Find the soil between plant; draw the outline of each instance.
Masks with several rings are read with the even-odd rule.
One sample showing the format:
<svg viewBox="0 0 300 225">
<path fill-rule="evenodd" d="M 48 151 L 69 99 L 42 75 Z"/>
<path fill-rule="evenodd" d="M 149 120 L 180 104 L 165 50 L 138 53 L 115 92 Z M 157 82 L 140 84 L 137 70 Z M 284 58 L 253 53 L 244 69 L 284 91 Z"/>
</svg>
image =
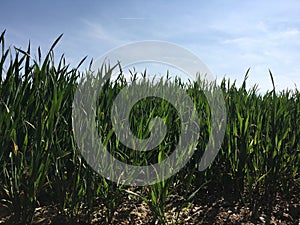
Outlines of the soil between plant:
<svg viewBox="0 0 300 225">
<path fill-rule="evenodd" d="M 190 206 L 179 211 L 180 206 L 183 201 L 179 195 L 170 196 L 167 206 L 167 211 L 165 215 L 168 220 L 168 225 L 173 223 L 179 212 L 179 219 L 177 224 L 242 224 L 246 225 L 263 224 L 276 224 L 300 225 L 300 210 L 299 187 L 285 195 L 281 195 L 277 194 L 272 198 L 256 196 L 254 198 L 260 199 L 255 204 L 253 200 L 246 199 L 242 200 L 243 196 L 236 195 L 235 193 L 225 193 L 217 188 L 212 190 L 211 187 L 199 191 L 193 202 Z M 61 214 L 55 205 L 47 205 L 36 208 L 32 224 L 35 225 L 88 225 L 105 224 L 105 207 L 99 204 L 99 209 L 90 213 L 92 218 L 88 224 L 84 214 L 78 216 L 78 218 L 71 219 Z M 153 221 L 153 215 L 147 204 L 136 197 L 132 196 L 128 196 L 115 212 L 112 224 L 120 225 L 132 224 L 136 225 L 149 224 L 160 224 Z M 11 215 L 4 213 L 3 205 L 0 209 L 0 224 L 6 225 L 15 224 Z"/>
</svg>

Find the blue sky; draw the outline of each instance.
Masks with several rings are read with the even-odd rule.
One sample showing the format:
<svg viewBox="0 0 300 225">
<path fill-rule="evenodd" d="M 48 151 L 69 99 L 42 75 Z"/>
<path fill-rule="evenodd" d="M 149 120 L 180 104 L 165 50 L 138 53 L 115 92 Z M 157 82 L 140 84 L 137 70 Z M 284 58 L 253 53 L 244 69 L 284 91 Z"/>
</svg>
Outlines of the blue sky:
<svg viewBox="0 0 300 225">
<path fill-rule="evenodd" d="M 0 31 L 6 30 L 6 40 L 8 45 L 13 45 L 26 49 L 29 39 L 34 53 L 39 45 L 45 54 L 55 39 L 63 32 L 64 36 L 56 48 L 56 55 L 65 54 L 67 60 L 72 66 L 76 66 L 83 57 L 89 55 L 85 67 L 92 58 L 96 59 L 111 49 L 134 41 L 153 40 L 167 41 L 189 49 L 199 57 L 219 80 L 225 76 L 231 79 L 236 79 L 238 85 L 242 82 L 246 70 L 250 67 L 249 85 L 257 83 L 262 91 L 269 89 L 272 87 L 268 71 L 269 67 L 274 75 L 276 88 L 281 89 L 300 87 L 300 1 L 295 0 L 275 1 L 268 0 L 262 1 L 257 0 L 247 1 L 230 0 L 224 1 L 219 0 L 203 1 L 164 1 L 160 0 L 144 1 L 140 0 L 118 1 L 85 1 L 73 0 L 49 1 L 43 0 L 11 1 L 5 0 L 1 2 Z"/>
</svg>

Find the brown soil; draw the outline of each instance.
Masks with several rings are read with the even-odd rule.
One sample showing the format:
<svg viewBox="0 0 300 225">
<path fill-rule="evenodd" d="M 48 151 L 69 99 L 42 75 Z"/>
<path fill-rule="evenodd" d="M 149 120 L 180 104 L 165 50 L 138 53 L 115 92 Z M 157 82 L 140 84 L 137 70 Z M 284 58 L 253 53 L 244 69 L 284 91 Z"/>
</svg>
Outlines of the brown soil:
<svg viewBox="0 0 300 225">
<path fill-rule="evenodd" d="M 207 188 L 200 191 L 195 198 L 193 204 L 180 210 L 182 201 L 179 196 L 171 196 L 167 205 L 166 216 L 169 224 L 175 223 L 178 216 L 177 224 L 242 224 L 246 225 L 263 224 L 285 224 L 300 225 L 300 211 L 299 188 L 288 195 L 280 195 L 278 194 L 271 198 L 261 197 L 255 196 L 260 201 L 248 200 L 234 194 L 225 195 L 220 191 L 211 191 Z M 56 206 L 42 206 L 36 209 L 32 224 L 37 225 L 84 225 L 105 224 L 105 207 L 100 205 L 99 210 L 91 213 L 90 223 L 84 222 L 88 220 L 81 216 L 77 217 L 77 221 L 68 219 L 66 216 L 61 215 Z M 160 224 L 154 222 L 152 212 L 146 203 L 134 197 L 130 196 L 121 204 L 115 214 L 111 224 L 119 224 L 123 225 L 130 224 Z M 8 211 L 4 206 L 0 206 L 0 223 L 5 225 L 14 224 Z"/>
</svg>

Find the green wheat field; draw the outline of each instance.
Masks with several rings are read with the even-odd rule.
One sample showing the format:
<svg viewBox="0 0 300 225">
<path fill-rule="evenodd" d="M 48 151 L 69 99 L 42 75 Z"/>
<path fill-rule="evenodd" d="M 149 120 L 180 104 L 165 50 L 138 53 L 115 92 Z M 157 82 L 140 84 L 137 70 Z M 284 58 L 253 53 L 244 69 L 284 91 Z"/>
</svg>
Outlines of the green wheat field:
<svg viewBox="0 0 300 225">
<path fill-rule="evenodd" d="M 226 103 L 227 121 L 224 140 L 216 158 L 205 171 L 198 171 L 198 167 L 210 134 L 210 110 L 203 89 L 214 90 L 215 82 L 205 86 L 201 81 L 183 82 L 178 78 L 169 83 L 185 90 L 191 98 L 199 114 L 200 133 L 196 151 L 189 162 L 175 175 L 158 183 L 142 187 L 128 187 L 121 182 L 115 183 L 101 176 L 92 169 L 81 155 L 75 140 L 72 125 L 72 103 L 77 86 L 91 81 L 90 69 L 80 73 L 79 68 L 70 68 L 63 55 L 59 61 L 55 62 L 53 55 L 55 45 L 60 41 L 60 36 L 54 43 L 47 54 L 43 55 L 40 48 L 33 55 L 28 45 L 27 51 L 5 47 L 5 31 L 0 36 L 1 54 L 0 73 L 0 216 L 5 224 L 137 224 L 142 215 L 131 218 L 129 214 L 120 215 L 128 205 L 147 208 L 147 224 L 191 224 L 186 219 L 195 207 L 203 204 L 218 193 L 222 196 L 234 196 L 235 202 L 249 210 L 249 218 L 259 219 L 263 209 L 267 219 L 267 212 L 273 213 L 278 197 L 284 202 L 289 202 L 292 197 L 297 204 L 295 210 L 299 209 L 300 175 L 300 91 L 296 89 L 277 92 L 271 71 L 267 75 L 275 88 L 263 94 L 258 93 L 258 86 L 246 89 L 247 72 L 243 83 L 240 88 L 232 81 L 223 79 L 220 86 Z M 146 165 L 159 162 L 167 157 L 174 149 L 178 141 L 180 121 L 176 111 L 168 102 L 161 99 L 147 98 L 135 105 L 130 116 L 130 128 L 137 137 L 142 138 L 149 136 L 149 120 L 158 116 L 165 120 L 168 130 L 162 143 L 152 151 L 138 153 L 121 144 L 113 131 L 109 113 L 116 95 L 128 84 L 121 70 L 117 80 L 108 80 L 104 85 L 99 97 L 96 114 L 100 139 L 114 156 L 121 161 L 135 165 Z M 46 217 L 37 219 L 36 212 L 43 207 L 54 207 L 62 223 L 51 221 Z M 295 224 L 299 221 L 299 215 L 290 213 L 286 223 Z M 100 77 L 112 72 L 108 64 L 96 75 Z M 132 81 L 136 81 L 137 73 L 132 72 Z M 95 211 L 99 214 L 95 223 Z"/>
</svg>

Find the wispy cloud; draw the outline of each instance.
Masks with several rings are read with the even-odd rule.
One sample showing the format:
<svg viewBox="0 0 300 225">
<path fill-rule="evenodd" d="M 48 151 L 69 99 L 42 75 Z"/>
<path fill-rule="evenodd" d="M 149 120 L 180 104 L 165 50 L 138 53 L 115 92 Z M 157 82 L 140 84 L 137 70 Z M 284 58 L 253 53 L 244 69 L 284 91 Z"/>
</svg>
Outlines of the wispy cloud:
<svg viewBox="0 0 300 225">
<path fill-rule="evenodd" d="M 125 42 L 121 40 L 124 39 L 125 34 L 116 29 L 112 29 L 108 26 L 104 26 L 103 24 L 99 23 L 93 22 L 87 19 L 82 19 L 82 20 L 85 25 L 84 33 L 82 35 L 89 37 L 87 38 L 92 38 L 103 42 L 103 44 L 112 45 L 118 45 L 122 43 L 123 42 Z"/>
<path fill-rule="evenodd" d="M 145 20 L 145 18 L 141 17 L 121 17 L 120 20 Z"/>
<path fill-rule="evenodd" d="M 294 0 L 239 1 L 229 0 L 225 2 L 214 0 L 207 2 L 192 0 L 188 2 L 174 1 L 170 4 L 163 1 L 155 1 L 141 2 L 137 0 L 130 1 L 117 3 L 112 2 L 100 3 L 74 3 L 69 11 L 62 9 L 55 11 L 56 4 L 50 3 L 45 3 L 51 10 L 44 14 L 45 4 L 19 3 L 14 14 L 5 11 L 0 15 L 1 27 L 7 28 L 11 43 L 26 47 L 29 39 L 35 44 L 48 47 L 60 33 L 66 33 L 58 47 L 70 58 L 77 63 L 86 55 L 96 58 L 115 47 L 134 41 L 153 40 L 168 41 L 182 46 L 190 50 L 200 57 L 218 78 L 225 76 L 241 81 L 247 68 L 251 67 L 249 82 L 257 83 L 265 89 L 270 84 L 268 69 L 272 70 L 279 86 L 290 86 L 293 82 L 300 86 L 300 13 L 300 1 Z M 36 11 L 40 20 L 34 20 L 25 13 L 32 8 Z M 12 7 L 15 3 L 5 3 Z"/>
</svg>

